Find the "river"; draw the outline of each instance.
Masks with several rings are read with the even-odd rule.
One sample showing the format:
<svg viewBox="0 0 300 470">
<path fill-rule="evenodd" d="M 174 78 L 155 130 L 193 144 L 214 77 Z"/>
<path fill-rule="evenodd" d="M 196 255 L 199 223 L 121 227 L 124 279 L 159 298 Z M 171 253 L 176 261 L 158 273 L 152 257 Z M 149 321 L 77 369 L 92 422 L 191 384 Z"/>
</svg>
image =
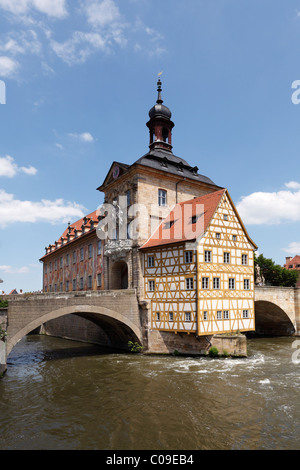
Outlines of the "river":
<svg viewBox="0 0 300 470">
<path fill-rule="evenodd" d="M 93 450 L 249 450 L 300 449 L 300 363 L 296 359 L 295 338 L 248 338 L 249 357 L 240 359 L 226 358 L 221 359 L 163 356 L 154 356 L 111 353 L 91 345 L 45 336 L 28 336 L 18 343 L 9 357 L 7 373 L 0 381 L 1 420 L 0 437 L 0 450 L 41 450 Z"/>
</svg>

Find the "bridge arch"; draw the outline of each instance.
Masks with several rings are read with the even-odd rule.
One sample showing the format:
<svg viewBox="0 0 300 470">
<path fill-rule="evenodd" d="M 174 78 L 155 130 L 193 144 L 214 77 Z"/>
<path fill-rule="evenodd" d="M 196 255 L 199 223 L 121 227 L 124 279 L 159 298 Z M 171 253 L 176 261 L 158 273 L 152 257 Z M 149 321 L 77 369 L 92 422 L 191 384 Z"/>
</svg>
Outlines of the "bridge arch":
<svg viewBox="0 0 300 470">
<path fill-rule="evenodd" d="M 11 337 L 8 336 L 6 354 L 9 355 L 15 345 L 25 336 L 48 321 L 67 315 L 74 314 L 88 319 L 103 328 L 113 344 L 118 343 L 121 348 L 125 348 L 130 340 L 142 344 L 142 335 L 140 329 L 132 321 L 121 314 L 105 307 L 100 306 L 82 305 L 74 305 L 72 306 L 64 307 L 47 313 L 36 319 L 30 322 Z"/>
<path fill-rule="evenodd" d="M 296 330 L 295 326 L 292 321 L 289 315 L 278 305 L 270 301 L 264 300 L 255 300 L 255 334 L 259 335 L 282 336 L 290 336 L 295 334 Z"/>
</svg>

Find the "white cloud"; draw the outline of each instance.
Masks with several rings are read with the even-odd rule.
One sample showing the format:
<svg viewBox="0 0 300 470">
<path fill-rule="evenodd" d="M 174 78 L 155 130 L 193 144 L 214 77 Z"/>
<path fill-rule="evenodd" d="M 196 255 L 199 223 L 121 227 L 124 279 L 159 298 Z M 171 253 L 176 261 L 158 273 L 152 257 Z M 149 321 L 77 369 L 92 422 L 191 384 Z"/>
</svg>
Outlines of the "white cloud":
<svg viewBox="0 0 300 470">
<path fill-rule="evenodd" d="M 18 62 L 6 56 L 0 56 L 0 77 L 7 78 L 8 78 L 14 75 L 17 70 L 19 66 Z"/>
<path fill-rule="evenodd" d="M 246 224 L 261 225 L 273 225 L 288 221 L 293 222 L 300 221 L 300 183 L 294 182 L 289 182 L 284 185 L 291 190 L 284 190 L 276 192 L 256 192 L 241 198 L 240 202 L 236 205 L 238 211 L 242 219 Z"/>
<path fill-rule="evenodd" d="M 72 35 L 66 42 L 60 43 L 52 39 L 50 41 L 50 45 L 54 52 L 65 62 L 69 65 L 84 63 L 89 56 L 96 50 L 108 51 L 107 45 L 108 45 L 107 41 L 104 39 L 100 33 L 86 33 L 78 31 L 74 31 Z"/>
<path fill-rule="evenodd" d="M 41 52 L 42 47 L 41 43 L 38 39 L 38 34 L 33 30 L 31 29 L 27 31 L 16 32 L 12 33 L 12 32 L 7 35 L 5 42 L 0 43 L 0 51 L 2 52 L 12 54 L 10 55 L 24 54 L 27 52 L 38 54 Z"/>
<path fill-rule="evenodd" d="M 54 201 L 46 200 L 42 200 L 37 202 L 15 199 L 14 195 L 7 193 L 3 188 L 0 192 L 0 211 L 1 229 L 12 223 L 28 222 L 32 223 L 39 222 L 44 222 L 52 224 L 63 223 L 67 223 L 69 220 L 82 218 L 87 211 L 84 206 L 81 205 L 74 202 L 65 201 L 62 199 L 58 199 Z"/>
<path fill-rule="evenodd" d="M 32 166 L 27 167 L 21 166 L 23 167 L 19 167 L 15 162 L 12 156 L 7 155 L 4 157 L 0 157 L 0 177 L 2 176 L 11 178 L 15 176 L 19 172 L 24 173 L 28 175 L 34 175 L 37 173 L 37 169 Z"/>
<path fill-rule="evenodd" d="M 300 188 L 300 183 L 293 181 L 292 181 L 288 183 L 285 183 L 285 186 L 290 189 L 299 190 Z"/>
<path fill-rule="evenodd" d="M 119 21 L 120 17 L 120 13 L 118 8 L 113 0 L 101 0 L 103 1 L 95 0 L 91 0 L 87 2 L 85 0 L 85 6 L 84 6 L 87 17 L 88 22 L 94 27 L 103 27 L 114 24 Z"/>
<path fill-rule="evenodd" d="M 300 242 L 293 242 L 289 243 L 288 247 L 287 247 L 282 250 L 291 255 L 295 255 L 300 254 Z"/>
<path fill-rule="evenodd" d="M 18 268 L 13 267 L 8 265 L 0 265 L 0 273 L 1 271 L 7 274 L 19 274 L 28 273 L 29 271 L 29 267 L 25 266 Z"/>
<path fill-rule="evenodd" d="M 82 142 L 84 142 L 89 143 L 94 141 L 94 137 L 88 132 L 85 132 L 80 134 L 76 133 L 70 133 L 68 134 L 69 136 L 78 140 Z"/>
<path fill-rule="evenodd" d="M 7 11 L 16 15 L 23 15 L 27 13 L 32 10 L 36 10 L 49 16 L 57 18 L 62 18 L 67 15 L 66 0 L 0 0 L 0 7 Z"/>
</svg>

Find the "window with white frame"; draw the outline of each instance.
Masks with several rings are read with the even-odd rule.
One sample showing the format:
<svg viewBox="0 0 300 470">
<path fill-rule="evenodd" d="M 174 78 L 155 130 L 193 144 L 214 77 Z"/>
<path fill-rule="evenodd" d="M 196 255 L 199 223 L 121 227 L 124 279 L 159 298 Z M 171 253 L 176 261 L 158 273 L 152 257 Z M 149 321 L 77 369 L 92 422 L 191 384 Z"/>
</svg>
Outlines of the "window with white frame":
<svg viewBox="0 0 300 470">
<path fill-rule="evenodd" d="M 186 278 L 186 289 L 189 290 L 193 289 L 193 278 Z"/>
<path fill-rule="evenodd" d="M 161 206 L 166 206 L 167 204 L 167 191 L 163 190 L 164 189 L 159 189 L 158 192 L 158 205 Z"/>
<path fill-rule="evenodd" d="M 98 274 L 97 275 L 97 286 L 100 287 L 102 286 L 102 274 L 100 273 Z"/>
<path fill-rule="evenodd" d="M 222 318 L 222 311 L 217 311 L 217 320 L 221 320 Z"/>
<path fill-rule="evenodd" d="M 229 262 L 230 264 L 230 253 L 228 252 L 224 252 L 224 263 L 228 264 Z"/>
<path fill-rule="evenodd" d="M 173 322 L 173 312 L 169 312 L 169 322 Z"/>
<path fill-rule="evenodd" d="M 209 312 L 205 311 L 203 313 L 203 320 L 208 320 L 208 313 Z"/>
<path fill-rule="evenodd" d="M 214 277 L 213 280 L 213 288 L 216 289 L 220 289 L 220 278 L 218 277 Z"/>
<path fill-rule="evenodd" d="M 223 319 L 229 319 L 229 311 L 228 310 L 224 310 L 223 313 Z"/>
<path fill-rule="evenodd" d="M 235 289 L 235 278 L 229 278 L 228 281 L 229 289 Z"/>
<path fill-rule="evenodd" d="M 202 277 L 202 289 L 209 289 L 209 277 Z"/>
<path fill-rule="evenodd" d="M 97 254 L 100 255 L 101 255 L 102 246 L 102 242 L 103 241 L 99 240 L 97 246 Z"/>
<path fill-rule="evenodd" d="M 223 214 L 223 219 L 224 221 L 228 221 L 228 214 Z"/>
<path fill-rule="evenodd" d="M 193 259 L 193 252 L 191 251 L 185 251 L 185 263 L 192 263 Z"/>
<path fill-rule="evenodd" d="M 149 280 L 148 285 L 150 293 L 151 292 L 155 291 L 155 281 L 153 280 Z"/>
<path fill-rule="evenodd" d="M 244 311 L 243 309 L 243 318 L 249 318 L 249 311 L 245 309 Z"/>
<path fill-rule="evenodd" d="M 154 256 L 148 256 L 148 267 L 154 267 Z"/>
<path fill-rule="evenodd" d="M 205 253 L 204 259 L 205 257 L 205 262 L 211 262 L 211 251 L 207 250 L 205 250 L 205 251 L 204 255 Z"/>
<path fill-rule="evenodd" d="M 232 239 L 233 241 L 237 241 L 237 235 L 232 235 Z"/>
<path fill-rule="evenodd" d="M 246 254 L 242 254 L 242 265 L 247 265 L 248 263 L 248 255 Z"/>
<path fill-rule="evenodd" d="M 191 320 L 191 312 L 185 312 L 185 322 L 190 322 Z"/>
<path fill-rule="evenodd" d="M 250 279 L 244 279 L 244 290 L 250 290 Z"/>
<path fill-rule="evenodd" d="M 221 238 L 221 234 L 220 233 L 216 233 L 216 239 L 220 239 Z"/>
</svg>

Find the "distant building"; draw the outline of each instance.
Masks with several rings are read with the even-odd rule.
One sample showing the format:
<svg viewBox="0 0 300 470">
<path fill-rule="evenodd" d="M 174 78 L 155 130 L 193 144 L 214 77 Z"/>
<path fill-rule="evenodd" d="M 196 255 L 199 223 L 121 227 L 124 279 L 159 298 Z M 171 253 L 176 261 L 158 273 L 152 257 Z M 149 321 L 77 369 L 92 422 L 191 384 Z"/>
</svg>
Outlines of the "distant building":
<svg viewBox="0 0 300 470">
<path fill-rule="evenodd" d="M 284 268 L 289 269 L 291 269 L 299 271 L 299 276 L 297 284 L 296 282 L 296 287 L 300 287 L 300 256 L 298 255 L 294 256 L 296 257 L 286 257 L 286 263 L 284 264 Z"/>
<path fill-rule="evenodd" d="M 218 186 L 209 178 L 198 173 L 198 168 L 172 153 L 172 131 L 174 124 L 171 120 L 171 112 L 163 103 L 161 96 L 161 83 L 159 79 L 157 103 L 149 110 L 149 152 L 130 165 L 118 162 L 113 162 L 102 184 L 97 189 L 105 194 L 103 207 L 69 226 L 57 242 L 46 247 L 46 254 L 40 259 L 44 263 L 43 286 L 44 292 L 63 292 L 73 290 L 96 290 L 135 289 L 139 301 L 146 302 L 149 307 L 149 328 L 172 334 L 180 332 L 198 336 L 238 330 L 247 331 L 255 329 L 254 312 L 254 251 L 257 247 L 248 234 L 226 189 Z M 114 222 L 112 229 L 105 225 L 107 219 Z M 112 210 L 111 219 L 107 217 Z"/>
</svg>

